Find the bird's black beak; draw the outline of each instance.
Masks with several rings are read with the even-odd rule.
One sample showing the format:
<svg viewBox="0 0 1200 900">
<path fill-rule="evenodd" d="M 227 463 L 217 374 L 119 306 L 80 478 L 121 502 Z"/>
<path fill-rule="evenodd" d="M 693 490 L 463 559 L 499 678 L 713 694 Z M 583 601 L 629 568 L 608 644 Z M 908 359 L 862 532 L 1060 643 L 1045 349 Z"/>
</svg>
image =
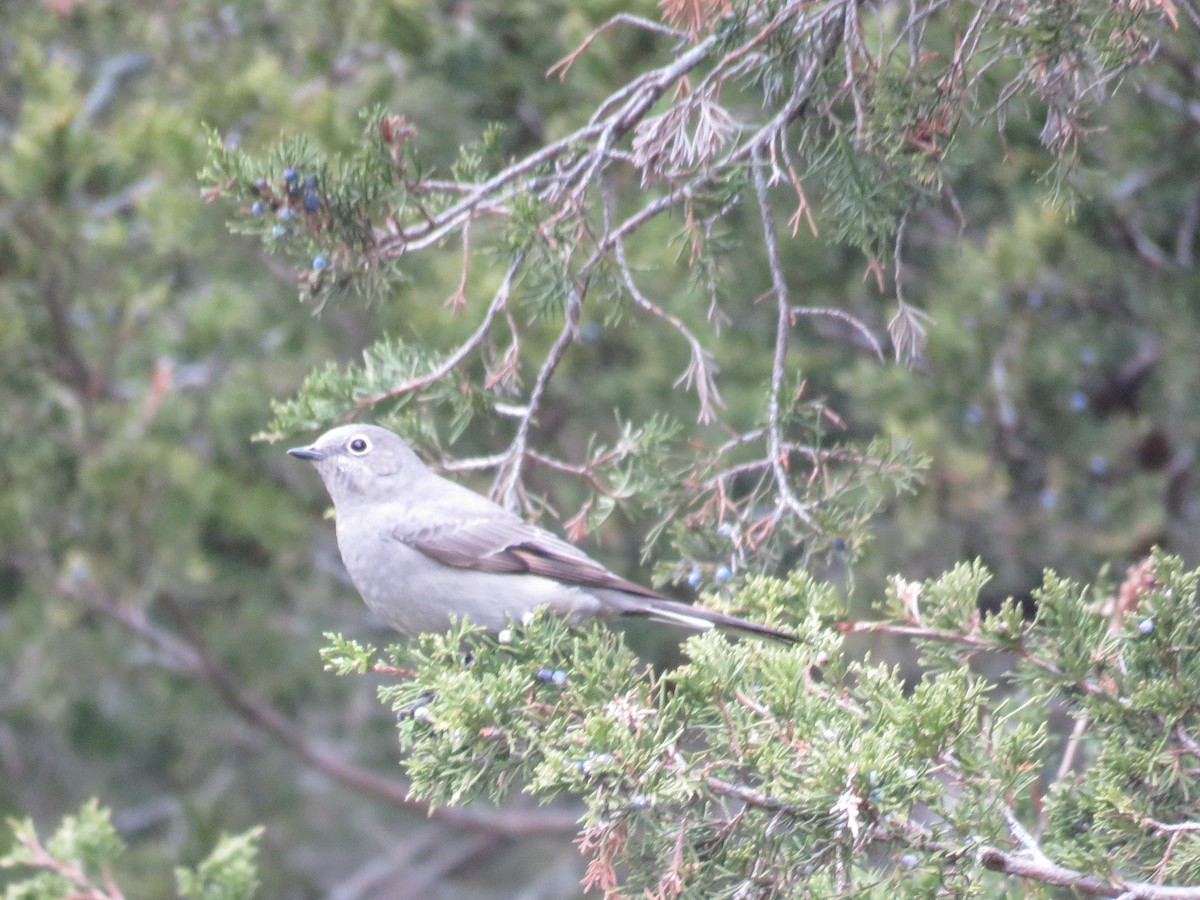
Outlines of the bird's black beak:
<svg viewBox="0 0 1200 900">
<path fill-rule="evenodd" d="M 326 458 L 326 454 L 311 447 L 301 447 L 288 450 L 287 453 L 292 456 L 302 459 L 318 462 Z"/>
</svg>

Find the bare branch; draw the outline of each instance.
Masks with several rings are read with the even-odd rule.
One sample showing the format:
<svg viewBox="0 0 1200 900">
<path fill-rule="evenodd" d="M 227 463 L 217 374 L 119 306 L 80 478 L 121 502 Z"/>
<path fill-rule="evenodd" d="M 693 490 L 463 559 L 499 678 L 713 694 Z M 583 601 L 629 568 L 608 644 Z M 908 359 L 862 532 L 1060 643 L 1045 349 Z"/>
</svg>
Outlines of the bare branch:
<svg viewBox="0 0 1200 900">
<path fill-rule="evenodd" d="M 550 67 L 546 73 L 547 77 L 557 74 L 560 80 L 565 80 L 566 74 L 579 56 L 603 33 L 619 24 L 628 24 L 682 41 L 688 37 L 686 33 L 659 22 L 628 13 L 618 13 L 591 31 L 573 51 Z"/>
<path fill-rule="evenodd" d="M 792 318 L 799 316 L 821 316 L 833 318 L 845 323 L 854 329 L 866 342 L 876 357 L 882 362 L 884 358 L 882 347 L 879 341 L 866 325 L 857 317 L 843 310 L 828 307 L 793 306 L 788 310 Z"/>
<path fill-rule="evenodd" d="M 540 368 L 528 401 L 526 414 L 520 418 L 517 430 L 509 446 L 492 487 L 492 496 L 509 508 L 519 508 L 522 504 L 521 474 L 527 449 L 529 431 L 545 393 L 548 383 L 567 350 L 577 337 L 583 297 L 577 286 L 570 290 L 564 309 L 564 323 L 559 335 Z"/>
<path fill-rule="evenodd" d="M 629 266 L 622 238 L 618 235 L 612 239 L 619 270 L 623 281 L 637 306 L 671 325 L 688 343 L 691 354 L 691 361 L 687 369 L 674 384 L 685 383 L 687 387 L 695 386 L 700 408 L 698 418 L 699 423 L 713 422 L 716 417 L 716 408 L 722 403 L 715 379 L 717 368 L 712 355 L 678 317 L 664 310 L 644 295 L 638 287 Z M 606 220 L 609 212 L 606 205 Z"/>
<path fill-rule="evenodd" d="M 1064 887 L 1088 896 L 1129 898 L 1127 900 L 1200 900 L 1200 887 L 1182 886 L 1178 887 L 1157 885 L 1140 882 L 1111 883 L 1101 878 L 1043 860 L 1034 859 L 1018 853 L 1006 852 L 994 847 L 984 847 L 978 854 L 979 864 L 988 869 L 1054 886 Z"/>
<path fill-rule="evenodd" d="M 785 466 L 786 457 L 783 450 L 780 396 L 785 374 L 791 304 L 779 254 L 777 234 L 773 214 L 770 207 L 764 170 L 765 162 L 760 148 L 757 154 L 752 174 L 759 210 L 773 292 L 776 298 L 777 312 L 776 334 L 768 408 L 768 424 L 767 429 L 768 451 L 780 505 L 777 515 L 786 508 L 808 526 L 816 527 L 809 510 L 792 492 Z"/>
<path fill-rule="evenodd" d="M 480 346 L 490 330 L 491 324 L 497 313 L 506 307 L 514 278 L 524 259 L 523 254 L 518 254 L 513 260 L 475 332 L 439 365 L 425 374 L 394 386 L 386 391 L 358 399 L 354 407 L 344 418 L 353 419 L 365 409 L 391 398 L 420 390 L 444 378 L 462 362 L 468 354 Z"/>
<path fill-rule="evenodd" d="M 758 790 L 747 785 L 730 782 L 715 776 L 710 776 L 705 780 L 708 787 L 716 794 L 738 800 L 754 807 L 774 812 L 793 813 L 801 812 L 800 808 L 771 797 Z"/>
<path fill-rule="evenodd" d="M 161 594 L 159 599 L 185 631 L 176 635 L 149 622 L 144 607 L 121 603 L 103 596 L 88 585 L 68 586 L 68 594 L 90 609 L 131 632 L 157 653 L 159 665 L 202 681 L 240 718 L 288 748 L 302 763 L 348 788 L 460 829 L 506 837 L 536 834 L 570 834 L 576 831 L 576 816 L 572 813 L 523 812 L 517 811 L 483 812 L 447 806 L 431 808 L 424 802 L 410 798 L 406 787 L 399 782 L 358 767 L 348 761 L 315 747 L 278 709 L 242 688 L 240 679 L 212 655 L 170 598 Z"/>
</svg>

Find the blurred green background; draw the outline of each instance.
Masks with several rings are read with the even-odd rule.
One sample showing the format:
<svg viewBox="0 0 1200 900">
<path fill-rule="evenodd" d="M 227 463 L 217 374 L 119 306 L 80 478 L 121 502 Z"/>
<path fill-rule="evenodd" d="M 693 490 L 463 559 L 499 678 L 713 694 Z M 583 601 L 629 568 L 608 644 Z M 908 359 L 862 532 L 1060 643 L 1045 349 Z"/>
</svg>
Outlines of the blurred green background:
<svg viewBox="0 0 1200 900">
<path fill-rule="evenodd" d="M 205 124 L 251 151 L 301 133 L 327 153 L 349 150 L 361 137 L 360 109 L 379 102 L 409 118 L 425 157 L 445 166 L 492 121 L 504 123 L 504 151 L 519 155 L 570 129 L 634 71 L 668 51 L 644 32 L 617 28 L 593 45 L 562 83 L 544 72 L 620 8 L 656 18 L 655 4 L 336 0 L 309 4 L 48 0 L 0 6 L 0 812 L 49 826 L 93 795 L 109 806 L 130 850 L 122 880 L 130 896 L 169 896 L 172 861 L 195 861 L 220 833 L 261 824 L 264 897 L 573 896 L 581 871 L 569 829 L 531 836 L 431 822 L 371 789 L 353 790 L 311 762 L 315 754 L 400 783 L 392 723 L 367 679 L 335 679 L 320 668 L 321 632 L 338 630 L 386 643 L 342 574 L 318 479 L 274 444 L 250 441 L 271 421 L 270 399 L 289 397 L 314 366 L 355 360 L 384 331 L 447 348 L 474 324 L 444 308 L 459 279 L 459 249 L 409 260 L 407 285 L 392 298 L 331 304 L 318 316 L 299 302 L 295 270 L 225 227 L 234 210 L 204 201 L 196 175 L 205 163 Z M 925 356 L 910 368 L 880 363 L 839 329 L 815 319 L 797 331 L 796 365 L 845 422 L 844 437 L 902 437 L 933 461 L 921 490 L 888 504 L 845 581 L 870 597 L 892 571 L 917 579 L 978 556 L 996 572 L 995 597 L 1024 596 L 1047 567 L 1088 580 L 1105 563 L 1121 569 L 1157 543 L 1200 563 L 1198 471 L 1200 88 L 1196 31 L 1183 21 L 1152 62 L 1104 100 L 1082 153 L 1073 207 L 1048 205 L 1038 115 L 958 135 L 950 168 L 959 207 L 915 211 L 907 225 L 906 299 L 932 316 Z M 659 409 L 692 420 L 691 399 L 668 388 L 687 356 L 649 334 L 602 327 L 570 363 L 559 386 L 564 445 L 613 426 L 613 408 L 637 420 Z M 784 249 L 794 292 L 807 305 L 846 309 L 883 335 L 895 304 L 863 278 L 862 257 L 802 233 Z M 758 390 L 774 325 L 769 309 L 750 309 L 722 353 L 722 391 L 732 410 Z M 646 291 L 684 305 L 690 288 L 685 264 L 641 255 Z M 638 572 L 639 523 L 611 521 L 600 553 L 623 572 Z M 546 811 L 516 811 L 535 831 Z"/>
</svg>

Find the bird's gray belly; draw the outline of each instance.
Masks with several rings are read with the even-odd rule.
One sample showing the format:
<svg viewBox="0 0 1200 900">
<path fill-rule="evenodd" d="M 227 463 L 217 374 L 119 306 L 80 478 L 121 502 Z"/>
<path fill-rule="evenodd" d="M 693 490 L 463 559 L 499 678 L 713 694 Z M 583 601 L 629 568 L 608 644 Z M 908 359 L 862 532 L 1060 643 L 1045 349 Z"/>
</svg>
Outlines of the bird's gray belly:
<svg viewBox="0 0 1200 900">
<path fill-rule="evenodd" d="M 367 606 L 387 624 L 406 634 L 444 632 L 449 628 L 451 613 L 495 632 L 543 605 L 574 621 L 605 614 L 606 607 L 597 597 L 578 588 L 537 576 L 518 574 L 499 574 L 448 566 L 387 535 L 357 533 L 338 522 L 338 540 L 344 565 Z"/>
</svg>

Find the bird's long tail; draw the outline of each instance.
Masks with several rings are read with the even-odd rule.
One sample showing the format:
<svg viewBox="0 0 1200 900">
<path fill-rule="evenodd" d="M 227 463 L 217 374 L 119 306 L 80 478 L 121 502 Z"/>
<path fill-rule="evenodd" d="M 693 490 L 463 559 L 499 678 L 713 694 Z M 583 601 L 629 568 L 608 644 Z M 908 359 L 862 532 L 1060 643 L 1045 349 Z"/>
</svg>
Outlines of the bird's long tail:
<svg viewBox="0 0 1200 900">
<path fill-rule="evenodd" d="M 709 630 L 715 628 L 741 634 L 758 636 L 791 643 L 799 642 L 800 638 L 794 634 L 729 615 L 671 600 L 638 597 L 626 607 L 625 614 L 642 615 L 652 619 L 696 630 Z"/>
</svg>

